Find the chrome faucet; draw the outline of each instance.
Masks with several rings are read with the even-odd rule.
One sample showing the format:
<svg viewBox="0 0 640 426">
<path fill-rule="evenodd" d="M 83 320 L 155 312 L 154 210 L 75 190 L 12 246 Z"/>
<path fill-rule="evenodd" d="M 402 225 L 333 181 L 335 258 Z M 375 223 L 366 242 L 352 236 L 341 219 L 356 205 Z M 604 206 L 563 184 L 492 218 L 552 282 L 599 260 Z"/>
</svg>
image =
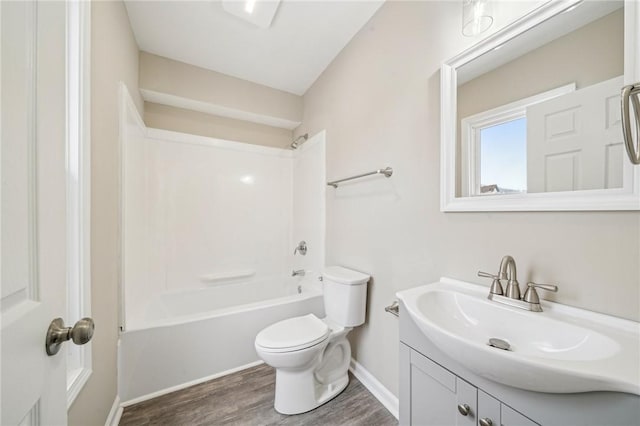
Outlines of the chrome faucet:
<svg viewBox="0 0 640 426">
<path fill-rule="evenodd" d="M 302 242 L 301 240 L 295 248 L 293 253 L 295 256 L 298 252 L 299 253 L 304 256 L 305 255 L 306 255 L 307 250 L 307 246 L 305 241 L 303 240 Z"/>
<path fill-rule="evenodd" d="M 507 284 L 505 294 L 505 296 L 514 299 L 520 299 L 520 291 L 519 284 L 517 280 L 517 275 L 515 259 L 511 256 L 507 255 L 502 258 L 500 265 L 499 272 L 499 280 L 507 280 Z"/>
<path fill-rule="evenodd" d="M 542 312 L 542 310 L 536 288 L 540 288 L 549 291 L 558 292 L 558 286 L 551 284 L 539 284 L 532 282 L 528 282 L 526 291 L 521 299 L 519 284 L 517 280 L 516 266 L 514 258 L 508 255 L 503 257 L 501 261 L 498 275 L 488 273 L 479 271 L 478 276 L 493 279 L 488 299 L 501 303 L 520 308 L 536 312 Z M 506 292 L 504 291 L 500 280 L 507 280 Z"/>
<path fill-rule="evenodd" d="M 299 269 L 301 270 L 294 270 L 293 269 L 291 277 L 300 276 L 305 276 L 305 270 L 303 269 Z"/>
</svg>

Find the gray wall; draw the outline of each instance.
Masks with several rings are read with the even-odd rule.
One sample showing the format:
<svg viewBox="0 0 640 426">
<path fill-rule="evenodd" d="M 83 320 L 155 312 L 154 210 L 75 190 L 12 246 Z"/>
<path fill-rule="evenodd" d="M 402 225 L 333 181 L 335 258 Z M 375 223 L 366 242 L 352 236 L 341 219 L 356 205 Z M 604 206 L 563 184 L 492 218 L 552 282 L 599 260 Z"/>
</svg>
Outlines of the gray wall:
<svg viewBox="0 0 640 426">
<path fill-rule="evenodd" d="M 139 63 L 139 88 L 182 97 L 210 104 L 250 113 L 295 121 L 300 121 L 302 114 L 301 108 L 303 100 L 300 96 L 195 66 L 145 52 L 140 52 Z"/>
<path fill-rule="evenodd" d="M 91 146 L 92 164 L 91 187 L 91 231 L 92 315 L 96 324 L 96 331 L 92 341 L 93 373 L 69 411 L 69 425 L 103 425 L 116 396 L 117 386 L 118 290 L 120 267 L 120 237 L 119 146 L 118 85 L 121 80 L 127 85 L 139 110 L 142 110 L 142 101 L 138 93 L 138 48 L 133 36 L 124 4 L 119 2 L 92 2 L 91 89 Z"/>
<path fill-rule="evenodd" d="M 184 98 L 210 106 L 298 123 L 302 121 L 302 97 L 237 78 L 145 52 L 140 52 L 139 86 L 143 89 Z M 274 147 L 284 147 L 290 144 L 292 140 L 291 130 L 200 112 L 147 102 L 145 106 L 144 120 L 148 126 L 181 132 Z"/>
<path fill-rule="evenodd" d="M 264 125 L 241 120 L 227 118 L 200 112 L 153 103 L 145 102 L 144 107 L 144 120 L 146 125 L 150 127 L 216 138 L 273 147 L 283 148 L 292 143 L 292 130 Z"/>
<path fill-rule="evenodd" d="M 640 318 L 640 214 L 636 212 L 472 213 L 442 213 L 439 209 L 440 173 L 440 64 L 479 40 L 461 36 L 461 2 L 416 2 L 388 1 L 346 47 L 304 96 L 304 120 L 296 134 L 327 129 L 327 178 L 333 179 L 390 165 L 396 171 L 391 179 L 376 177 L 336 189 L 327 188 L 327 264 L 336 263 L 371 273 L 367 323 L 350 334 L 354 357 L 388 388 L 397 394 L 398 368 L 398 340 L 397 319 L 382 310 L 394 299 L 395 291 L 435 281 L 443 275 L 489 285 L 475 275 L 478 270 L 496 272 L 502 255 L 511 254 L 516 258 L 520 281 L 558 282 L 560 290 L 553 298 L 559 302 L 636 320 Z M 492 32 L 536 4 L 530 2 L 496 2 L 494 8 L 496 19 Z"/>
</svg>

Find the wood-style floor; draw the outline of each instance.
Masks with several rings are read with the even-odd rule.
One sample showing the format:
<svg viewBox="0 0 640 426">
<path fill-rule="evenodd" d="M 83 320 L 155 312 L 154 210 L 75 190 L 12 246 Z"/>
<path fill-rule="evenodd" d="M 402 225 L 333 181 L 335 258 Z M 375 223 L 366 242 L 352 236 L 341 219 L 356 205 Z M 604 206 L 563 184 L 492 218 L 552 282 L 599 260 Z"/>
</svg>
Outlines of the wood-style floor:
<svg viewBox="0 0 640 426">
<path fill-rule="evenodd" d="M 292 416 L 285 416 L 275 411 L 273 407 L 275 384 L 275 369 L 265 365 L 255 367 L 136 404 L 125 408 L 119 426 L 170 425 L 313 425 L 365 425 L 369 426 L 384 425 L 397 425 L 397 421 L 380 403 L 355 377 L 351 376 L 349 385 L 342 393 L 329 402 L 311 412 Z"/>
</svg>

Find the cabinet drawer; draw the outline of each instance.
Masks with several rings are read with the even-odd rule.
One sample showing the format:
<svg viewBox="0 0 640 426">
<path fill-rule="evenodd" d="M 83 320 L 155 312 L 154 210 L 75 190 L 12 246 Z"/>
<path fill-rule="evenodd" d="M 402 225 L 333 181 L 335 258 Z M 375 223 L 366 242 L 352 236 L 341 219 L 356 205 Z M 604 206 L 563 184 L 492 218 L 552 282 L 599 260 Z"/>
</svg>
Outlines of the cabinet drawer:
<svg viewBox="0 0 640 426">
<path fill-rule="evenodd" d="M 501 403 L 501 420 L 502 426 L 541 426 L 535 422 L 508 406 Z"/>
<path fill-rule="evenodd" d="M 441 366 L 418 353 L 412 350 L 411 353 L 411 364 L 438 382 L 452 392 L 456 393 L 456 376 Z"/>
<path fill-rule="evenodd" d="M 459 378 L 444 368 L 415 351 L 410 350 L 409 358 L 408 385 L 409 402 L 407 415 L 401 415 L 401 423 L 416 426 L 477 426 L 477 390 L 474 386 Z"/>
</svg>

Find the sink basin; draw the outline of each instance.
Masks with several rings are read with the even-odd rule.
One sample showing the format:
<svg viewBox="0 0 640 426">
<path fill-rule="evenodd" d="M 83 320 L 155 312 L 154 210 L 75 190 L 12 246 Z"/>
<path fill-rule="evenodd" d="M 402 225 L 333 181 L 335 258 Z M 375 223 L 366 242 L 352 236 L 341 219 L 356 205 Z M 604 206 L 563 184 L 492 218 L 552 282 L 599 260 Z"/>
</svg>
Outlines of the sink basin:
<svg viewBox="0 0 640 426">
<path fill-rule="evenodd" d="M 530 312 L 488 300 L 488 287 L 442 278 L 440 282 L 399 292 L 397 296 L 403 303 L 406 311 L 426 337 L 447 355 L 479 376 L 507 385 L 532 391 L 554 393 L 574 393 L 594 391 L 617 391 L 640 395 L 640 327 L 639 323 L 550 302 L 542 301 L 543 313 Z M 508 350 L 488 345 L 490 339 L 499 339 L 508 343 Z"/>
</svg>

